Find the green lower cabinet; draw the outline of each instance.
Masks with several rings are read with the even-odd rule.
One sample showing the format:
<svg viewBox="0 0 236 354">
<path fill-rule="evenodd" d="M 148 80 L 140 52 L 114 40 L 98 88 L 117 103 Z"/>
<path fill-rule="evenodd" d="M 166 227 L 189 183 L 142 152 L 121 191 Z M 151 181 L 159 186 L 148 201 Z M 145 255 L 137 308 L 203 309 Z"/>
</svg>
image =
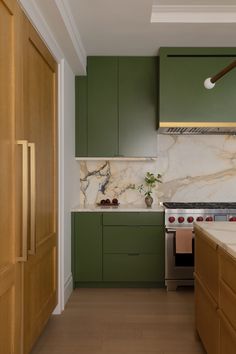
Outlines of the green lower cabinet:
<svg viewBox="0 0 236 354">
<path fill-rule="evenodd" d="M 164 235 L 164 223 L 163 213 L 122 213 L 76 212 L 72 214 L 72 265 L 74 281 L 75 286 L 98 287 L 125 287 L 130 286 L 147 287 L 164 286 L 164 266 L 165 262 Z"/>
<path fill-rule="evenodd" d="M 164 281 L 164 256 L 156 254 L 138 254 L 132 253 L 128 254 L 103 254 L 103 281 L 124 281 L 131 282 L 135 281 L 144 282 L 160 282 Z"/>
<path fill-rule="evenodd" d="M 73 267 L 74 271 L 74 282 L 98 281 L 102 281 L 102 213 L 87 213 L 84 212 L 80 213 L 74 213 L 74 251 L 73 259 L 74 265 Z"/>
</svg>

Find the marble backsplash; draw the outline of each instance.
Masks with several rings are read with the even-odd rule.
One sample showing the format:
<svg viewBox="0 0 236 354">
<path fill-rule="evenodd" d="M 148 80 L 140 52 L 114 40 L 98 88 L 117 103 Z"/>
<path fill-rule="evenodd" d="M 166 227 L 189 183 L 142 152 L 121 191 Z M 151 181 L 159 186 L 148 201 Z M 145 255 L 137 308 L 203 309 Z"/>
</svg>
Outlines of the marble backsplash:
<svg viewBox="0 0 236 354">
<path fill-rule="evenodd" d="M 158 144 L 157 159 L 144 161 L 116 161 L 112 160 L 106 161 L 80 161 L 80 203 L 83 205 L 94 204 L 98 202 L 102 199 L 111 198 L 117 198 L 121 204 L 127 204 L 144 205 L 144 196 L 137 191 L 137 186 L 143 183 L 143 179 L 147 171 L 161 174 L 163 183 L 159 184 L 153 194 L 155 204 L 164 201 L 203 201 L 223 201 L 227 202 L 232 201 L 236 202 L 236 136 L 230 136 L 226 135 L 218 136 L 214 135 L 179 136 L 157 135 Z"/>
</svg>

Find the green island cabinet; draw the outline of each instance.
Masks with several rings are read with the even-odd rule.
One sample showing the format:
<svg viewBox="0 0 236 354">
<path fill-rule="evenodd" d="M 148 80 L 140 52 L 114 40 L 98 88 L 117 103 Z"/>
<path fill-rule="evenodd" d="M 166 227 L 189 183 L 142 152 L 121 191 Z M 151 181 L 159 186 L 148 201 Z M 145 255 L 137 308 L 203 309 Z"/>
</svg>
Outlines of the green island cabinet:
<svg viewBox="0 0 236 354">
<path fill-rule="evenodd" d="M 75 82 L 76 110 L 76 157 L 151 157 L 156 156 L 157 150 L 157 135 L 156 131 L 158 123 L 157 119 L 158 87 L 158 57 L 88 57 L 87 76 L 77 76 Z"/>
<path fill-rule="evenodd" d="M 150 287 L 164 287 L 164 214 L 160 212 L 75 212 L 72 215 L 72 263 L 74 286 L 80 287 L 84 286 L 105 287 L 113 286 L 118 287 L 133 287 L 137 286 Z"/>
<path fill-rule="evenodd" d="M 159 110 L 160 123 L 177 122 L 236 122 L 236 111 L 235 107 L 236 95 L 235 84 L 236 72 L 233 71 L 218 81 L 213 89 L 209 90 L 204 87 L 204 82 L 206 78 L 212 77 L 233 61 L 236 59 L 236 48 L 172 48 L 164 47 L 159 50 L 160 64 L 159 92 L 160 92 Z"/>
</svg>

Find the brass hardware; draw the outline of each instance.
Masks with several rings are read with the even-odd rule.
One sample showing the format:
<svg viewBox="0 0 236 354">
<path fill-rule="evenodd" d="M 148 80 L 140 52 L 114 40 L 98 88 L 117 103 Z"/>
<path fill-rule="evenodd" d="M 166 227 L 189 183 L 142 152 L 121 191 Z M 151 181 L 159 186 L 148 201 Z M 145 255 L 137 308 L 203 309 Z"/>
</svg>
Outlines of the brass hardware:
<svg viewBox="0 0 236 354">
<path fill-rule="evenodd" d="M 28 213 L 28 142 L 25 140 L 19 140 L 18 139 L 17 144 L 22 146 L 22 256 L 18 257 L 17 256 L 17 261 L 20 262 L 26 262 L 27 260 L 27 245 Z"/>
<path fill-rule="evenodd" d="M 166 128 L 171 127 L 169 128 L 182 127 L 210 127 L 214 128 L 229 127 L 236 127 L 236 122 L 160 122 L 160 127 Z"/>
<path fill-rule="evenodd" d="M 33 255 L 36 253 L 36 169 L 35 148 L 35 143 L 28 143 L 28 145 L 30 153 L 30 249 L 28 250 L 28 254 Z"/>
</svg>

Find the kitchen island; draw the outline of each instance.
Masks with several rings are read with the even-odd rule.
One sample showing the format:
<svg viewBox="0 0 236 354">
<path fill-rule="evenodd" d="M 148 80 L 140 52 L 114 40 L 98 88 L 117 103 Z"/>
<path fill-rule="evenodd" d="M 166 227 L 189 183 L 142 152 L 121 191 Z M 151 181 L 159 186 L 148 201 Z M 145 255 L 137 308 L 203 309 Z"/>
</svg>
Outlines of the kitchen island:
<svg viewBox="0 0 236 354">
<path fill-rule="evenodd" d="M 236 351 L 236 224 L 228 222 L 202 222 L 194 224 L 195 234 L 195 281 L 196 329 L 208 354 L 234 354 Z"/>
</svg>

